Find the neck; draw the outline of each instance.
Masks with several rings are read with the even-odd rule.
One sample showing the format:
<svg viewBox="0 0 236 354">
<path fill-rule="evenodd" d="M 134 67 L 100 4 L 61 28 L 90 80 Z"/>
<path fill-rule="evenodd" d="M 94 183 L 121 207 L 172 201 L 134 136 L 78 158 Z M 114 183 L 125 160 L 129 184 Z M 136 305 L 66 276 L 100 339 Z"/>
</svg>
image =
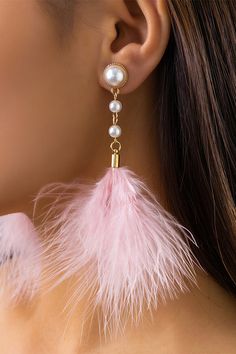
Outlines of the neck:
<svg viewBox="0 0 236 354">
<path fill-rule="evenodd" d="M 28 336 L 30 332 L 33 336 L 28 338 L 32 344 L 47 348 L 47 352 L 60 353 L 71 353 L 75 350 L 81 353 L 94 353 L 111 354 L 119 352 L 134 353 L 173 353 L 177 354 L 198 353 L 234 353 L 236 341 L 234 333 L 236 326 L 236 300 L 227 293 L 208 275 L 199 273 L 198 278 L 199 288 L 195 287 L 189 292 L 180 294 L 178 298 L 160 306 L 153 312 L 151 317 L 149 312 L 143 312 L 143 319 L 137 328 L 127 325 L 124 335 L 111 341 L 104 341 L 100 339 L 97 317 L 95 316 L 84 322 L 83 311 L 86 304 L 86 300 L 79 303 L 69 315 L 69 309 L 63 312 L 68 296 L 69 283 L 65 282 L 51 292 L 39 297 L 31 307 L 27 309 L 20 305 L 6 316 L 3 310 L 1 310 L 1 318 L 7 318 L 1 332 L 6 331 L 6 342 L 9 334 L 13 332 L 13 337 L 18 335 L 14 331 L 15 325 L 20 326 L 22 333 Z M 17 346 L 17 337 L 15 341 Z"/>
</svg>

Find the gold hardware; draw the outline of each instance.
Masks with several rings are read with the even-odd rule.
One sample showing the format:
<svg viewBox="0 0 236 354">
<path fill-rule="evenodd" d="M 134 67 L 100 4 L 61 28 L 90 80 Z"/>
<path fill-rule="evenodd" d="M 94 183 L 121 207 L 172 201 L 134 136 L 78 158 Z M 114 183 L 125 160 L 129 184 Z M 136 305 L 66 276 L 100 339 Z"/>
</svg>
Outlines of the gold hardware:
<svg viewBox="0 0 236 354">
<path fill-rule="evenodd" d="M 114 100 L 116 100 L 118 95 L 120 91 L 119 88 L 111 88 L 111 93 L 113 94 L 114 98 Z"/>
<path fill-rule="evenodd" d="M 116 168 L 118 168 L 120 165 L 120 156 L 118 152 L 118 150 L 116 150 L 116 151 L 112 153 L 111 163 L 111 167 Z"/>
<path fill-rule="evenodd" d="M 115 153 L 115 152 L 118 153 L 121 149 L 121 143 L 116 139 L 118 138 L 114 138 L 114 140 L 110 145 L 111 150 Z M 116 149 L 114 146 L 116 143 L 118 146 Z"/>
</svg>

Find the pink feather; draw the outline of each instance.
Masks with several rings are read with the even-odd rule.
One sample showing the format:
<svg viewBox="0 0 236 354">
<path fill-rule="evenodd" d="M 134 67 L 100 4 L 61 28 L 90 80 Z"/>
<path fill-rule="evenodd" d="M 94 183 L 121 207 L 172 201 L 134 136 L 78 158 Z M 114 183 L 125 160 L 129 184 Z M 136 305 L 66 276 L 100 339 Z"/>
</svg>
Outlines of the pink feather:
<svg viewBox="0 0 236 354">
<path fill-rule="evenodd" d="M 36 231 L 30 219 L 24 213 L 19 212 L 0 216 L 0 263 L 1 267 L 0 278 L 0 292 L 3 296 L 7 294 L 8 299 L 7 303 L 16 302 L 23 298 L 31 299 L 35 293 L 39 285 L 40 269 L 40 247 Z"/>
<path fill-rule="evenodd" d="M 130 318 L 133 323 L 138 324 L 144 308 L 155 308 L 160 300 L 165 302 L 168 297 L 172 298 L 176 297 L 179 291 L 188 291 L 188 281 L 196 283 L 195 274 L 195 267 L 199 265 L 190 248 L 189 243 L 197 245 L 191 233 L 177 222 L 174 217 L 163 208 L 141 178 L 126 167 L 114 168 L 109 167 L 106 171 L 105 175 L 95 183 L 83 184 L 77 180 L 71 184 L 55 183 L 45 186 L 38 194 L 35 199 L 35 204 L 43 197 L 58 197 L 50 207 L 45 215 L 43 232 L 48 239 L 48 246 L 52 248 L 53 255 L 49 268 L 50 278 L 58 277 L 53 286 L 70 277 L 75 276 L 77 280 L 76 288 L 69 302 L 75 304 L 86 295 L 90 299 L 89 310 L 101 312 L 99 325 L 105 334 L 109 331 L 113 335 L 123 330 L 126 323 Z"/>
</svg>

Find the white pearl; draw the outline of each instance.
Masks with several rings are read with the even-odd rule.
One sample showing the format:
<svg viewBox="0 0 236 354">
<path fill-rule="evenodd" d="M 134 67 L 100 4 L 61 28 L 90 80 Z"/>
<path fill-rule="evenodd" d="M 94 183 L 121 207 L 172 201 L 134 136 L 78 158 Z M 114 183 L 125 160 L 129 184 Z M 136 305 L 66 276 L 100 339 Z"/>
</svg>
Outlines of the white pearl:
<svg viewBox="0 0 236 354">
<path fill-rule="evenodd" d="M 109 66 L 104 70 L 104 78 L 108 85 L 115 87 L 118 87 L 124 82 L 125 78 L 125 74 L 123 69 L 117 66 L 113 65 Z"/>
<path fill-rule="evenodd" d="M 116 138 L 120 136 L 121 134 L 121 130 L 120 126 L 116 125 L 112 125 L 109 129 L 109 134 L 112 138 Z"/>
<path fill-rule="evenodd" d="M 109 107 L 110 111 L 114 113 L 117 113 L 121 111 L 122 109 L 122 103 L 118 100 L 114 100 L 110 102 Z"/>
</svg>

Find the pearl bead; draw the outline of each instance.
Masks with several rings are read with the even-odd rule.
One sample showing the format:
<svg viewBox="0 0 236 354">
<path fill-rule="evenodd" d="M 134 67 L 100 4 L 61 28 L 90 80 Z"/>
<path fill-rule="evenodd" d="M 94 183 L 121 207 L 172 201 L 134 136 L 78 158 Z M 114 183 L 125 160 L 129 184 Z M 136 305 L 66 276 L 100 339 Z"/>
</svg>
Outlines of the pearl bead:
<svg viewBox="0 0 236 354">
<path fill-rule="evenodd" d="M 109 129 L 109 134 L 112 138 L 116 138 L 120 136 L 121 134 L 121 130 L 120 126 L 116 125 L 112 125 Z"/>
<path fill-rule="evenodd" d="M 123 86 L 127 79 L 127 73 L 125 69 L 117 64 L 112 64 L 114 65 L 109 65 L 105 68 L 104 73 L 104 79 L 109 86 L 116 87 L 116 88 L 119 87 Z"/>
<path fill-rule="evenodd" d="M 114 113 L 117 113 L 121 111 L 122 109 L 122 103 L 118 100 L 114 100 L 110 102 L 109 107 L 110 111 Z"/>
</svg>

